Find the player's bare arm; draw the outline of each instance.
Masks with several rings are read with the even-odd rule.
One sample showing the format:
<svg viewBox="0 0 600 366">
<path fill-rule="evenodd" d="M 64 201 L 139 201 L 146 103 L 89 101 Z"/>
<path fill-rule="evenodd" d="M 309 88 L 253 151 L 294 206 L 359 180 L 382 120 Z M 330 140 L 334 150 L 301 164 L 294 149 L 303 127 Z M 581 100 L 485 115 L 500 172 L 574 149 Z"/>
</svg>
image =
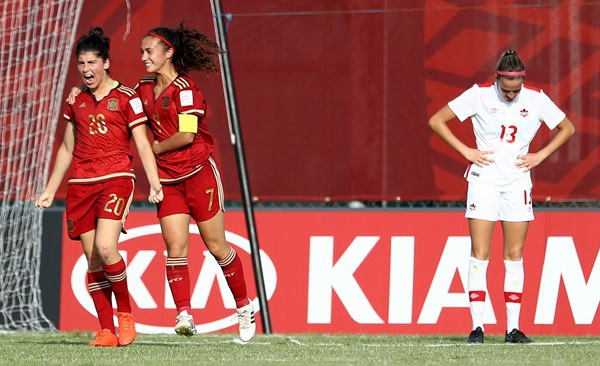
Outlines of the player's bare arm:
<svg viewBox="0 0 600 366">
<path fill-rule="evenodd" d="M 549 156 L 557 150 L 572 137 L 575 132 L 575 128 L 572 122 L 566 117 L 557 127 L 559 131 L 546 146 L 536 153 L 530 153 L 518 156 L 518 159 L 516 164 L 518 168 L 528 171 L 537 166 Z"/>
<path fill-rule="evenodd" d="M 175 134 L 160 143 L 156 141 L 152 146 L 152 150 L 156 157 L 167 152 L 173 151 L 190 144 L 194 141 L 195 134 L 190 132 L 176 132 Z"/>
<path fill-rule="evenodd" d="M 150 144 L 147 137 L 146 126 L 144 125 L 138 125 L 132 131 L 132 136 L 136 145 L 137 150 L 141 160 L 149 182 L 150 184 L 150 193 L 148 199 L 150 203 L 158 203 L 163 200 L 164 196 L 158 175 L 158 171 L 156 161 Z"/>
<path fill-rule="evenodd" d="M 47 208 L 52 205 L 55 195 L 61 183 L 68 171 L 72 161 L 75 138 L 75 130 L 72 123 L 67 123 L 62 143 L 58 150 L 53 169 L 45 190 L 35 201 L 35 206 L 39 208 Z"/>
<path fill-rule="evenodd" d="M 455 114 L 448 105 L 443 107 L 431 117 L 428 123 L 430 127 L 440 138 L 457 151 L 467 160 L 481 167 L 489 164 L 493 162 L 493 159 L 488 155 L 494 153 L 491 151 L 481 151 L 467 146 L 455 136 L 447 125 L 452 120 L 456 118 Z"/>
</svg>

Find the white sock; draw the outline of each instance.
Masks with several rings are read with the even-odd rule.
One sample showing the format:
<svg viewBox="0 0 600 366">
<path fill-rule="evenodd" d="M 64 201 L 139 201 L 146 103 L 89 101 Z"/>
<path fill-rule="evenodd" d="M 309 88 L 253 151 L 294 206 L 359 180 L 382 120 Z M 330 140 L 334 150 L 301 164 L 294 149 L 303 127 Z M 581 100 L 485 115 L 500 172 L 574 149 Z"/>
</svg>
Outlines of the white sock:
<svg viewBox="0 0 600 366">
<path fill-rule="evenodd" d="M 480 260 L 471 256 L 469 263 L 468 282 L 468 290 L 470 298 L 469 300 L 471 317 L 472 317 L 472 328 L 474 331 L 477 327 L 481 327 L 484 331 L 483 321 L 483 317 L 485 306 L 485 299 L 487 295 L 487 277 L 486 277 L 489 260 Z M 473 301 L 475 296 L 479 298 Z"/>
<path fill-rule="evenodd" d="M 505 274 L 504 289 L 506 305 L 507 331 L 508 333 L 514 329 L 519 329 L 519 322 L 521 306 L 521 302 L 524 284 L 524 274 L 523 259 L 518 260 L 519 261 L 504 260 L 505 270 Z"/>
</svg>

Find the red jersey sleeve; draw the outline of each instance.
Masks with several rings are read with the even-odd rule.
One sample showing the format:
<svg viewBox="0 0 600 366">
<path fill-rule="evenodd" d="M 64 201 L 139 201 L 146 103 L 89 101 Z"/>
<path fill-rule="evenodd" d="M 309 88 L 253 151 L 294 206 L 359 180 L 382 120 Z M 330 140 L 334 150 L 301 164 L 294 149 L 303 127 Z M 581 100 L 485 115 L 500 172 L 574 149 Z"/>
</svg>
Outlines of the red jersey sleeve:
<svg viewBox="0 0 600 366">
<path fill-rule="evenodd" d="M 176 104 L 177 114 L 195 114 L 202 118 L 205 114 L 206 108 L 205 100 L 201 92 L 191 81 L 184 77 L 180 77 L 175 80 L 175 82 L 179 83 L 181 88 L 175 96 L 174 100 Z"/>
<path fill-rule="evenodd" d="M 129 128 L 132 129 L 142 124 L 145 124 L 147 120 L 140 97 L 135 90 L 124 86 L 120 86 L 119 89 L 124 95 L 126 97 L 121 100 L 125 102 L 123 106 L 124 116 Z"/>
<path fill-rule="evenodd" d="M 75 117 L 73 109 L 73 105 L 67 103 L 62 117 L 68 121 L 74 121 L 75 119 Z"/>
</svg>

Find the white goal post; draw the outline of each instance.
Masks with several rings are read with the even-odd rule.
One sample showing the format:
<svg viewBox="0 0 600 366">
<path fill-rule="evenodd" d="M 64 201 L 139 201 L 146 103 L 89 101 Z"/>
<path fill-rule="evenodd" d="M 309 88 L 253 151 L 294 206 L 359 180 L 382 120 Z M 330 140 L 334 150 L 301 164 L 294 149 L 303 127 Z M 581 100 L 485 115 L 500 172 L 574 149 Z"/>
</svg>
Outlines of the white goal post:
<svg viewBox="0 0 600 366">
<path fill-rule="evenodd" d="M 0 289 L 0 331 L 57 329 L 43 313 L 39 283 L 42 248 L 42 211 L 34 207 L 33 200 L 43 189 L 47 179 L 52 154 L 57 122 L 63 105 L 62 96 L 69 62 L 83 0 L 3 0 L 0 4 L 0 33 L 1 47 L 0 74 Z"/>
</svg>

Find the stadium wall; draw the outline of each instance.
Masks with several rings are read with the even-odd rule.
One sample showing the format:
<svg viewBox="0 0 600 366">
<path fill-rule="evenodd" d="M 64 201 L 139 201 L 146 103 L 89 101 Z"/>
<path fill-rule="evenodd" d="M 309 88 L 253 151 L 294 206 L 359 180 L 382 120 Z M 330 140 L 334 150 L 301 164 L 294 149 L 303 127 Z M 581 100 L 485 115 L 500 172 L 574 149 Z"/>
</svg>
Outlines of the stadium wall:
<svg viewBox="0 0 600 366">
<path fill-rule="evenodd" d="M 463 210 L 264 210 L 255 212 L 273 332 L 281 333 L 463 334 L 471 329 L 466 286 L 470 242 Z M 600 298 L 600 227 L 600 211 L 538 210 L 531 226 L 524 255 L 525 269 L 525 288 L 522 306 L 521 326 L 529 335 L 600 335 L 600 321 L 597 315 Z M 171 333 L 176 313 L 164 275 L 165 250 L 154 211 L 133 210 L 127 221 L 127 234 L 121 235 L 120 250 L 128 265 L 128 281 L 138 331 L 142 333 Z M 61 331 L 95 331 L 98 325 L 86 284 L 86 262 L 78 243 L 68 239 L 61 210 L 55 210 L 44 215 L 44 230 L 42 290 L 44 309 Z M 192 278 L 192 310 L 200 333 L 236 332 L 233 300 L 216 263 L 203 246 L 196 227 L 191 225 L 190 269 Z M 494 234 L 491 260 L 488 272 L 489 297 L 486 319 L 486 334 L 504 334 L 505 320 L 501 231 L 499 226 Z M 250 295 L 258 305 L 243 211 L 231 210 L 226 213 L 226 239 L 237 251 L 244 263 Z M 260 312 L 256 319 L 261 330 Z M 58 312 L 48 307 L 57 306 Z"/>
<path fill-rule="evenodd" d="M 492 80 L 496 59 L 504 49 L 515 48 L 527 63 L 527 84 L 543 89 L 571 118 L 578 132 L 568 144 L 533 171 L 534 184 L 533 197 L 535 201 L 600 200 L 600 31 L 600 3 L 587 1 L 522 1 L 362 0 L 228 0 L 223 4 L 227 19 L 227 34 L 250 181 L 255 199 L 262 201 L 310 201 L 371 200 L 375 201 L 464 200 L 465 185 L 462 176 L 467 163 L 428 130 L 427 117 L 471 85 Z M 116 79 L 133 87 L 144 73 L 139 54 L 139 42 L 149 29 L 161 25 L 175 28 L 181 20 L 209 35 L 215 35 L 209 1 L 131 0 L 130 18 L 123 0 L 108 0 L 100 2 L 85 1 L 77 34 L 81 35 L 93 25 L 102 26 L 111 38 L 111 68 Z M 202 89 L 208 102 L 208 123 L 217 140 L 215 157 L 221 167 L 227 198 L 235 201 L 240 195 L 234 151 L 229 145 L 229 136 L 220 75 L 191 74 Z M 68 71 L 66 91 L 80 82 L 74 61 Z M 552 135 L 543 127 L 531 146 L 535 150 Z M 149 187 L 143 178 L 137 184 L 136 199 L 144 199 Z M 473 138 L 468 125 L 457 132 L 465 141 Z M 54 149 L 62 140 L 62 120 Z M 135 165 L 140 177 L 144 177 L 138 158 Z M 64 185 L 56 197 L 65 198 Z"/>
</svg>

